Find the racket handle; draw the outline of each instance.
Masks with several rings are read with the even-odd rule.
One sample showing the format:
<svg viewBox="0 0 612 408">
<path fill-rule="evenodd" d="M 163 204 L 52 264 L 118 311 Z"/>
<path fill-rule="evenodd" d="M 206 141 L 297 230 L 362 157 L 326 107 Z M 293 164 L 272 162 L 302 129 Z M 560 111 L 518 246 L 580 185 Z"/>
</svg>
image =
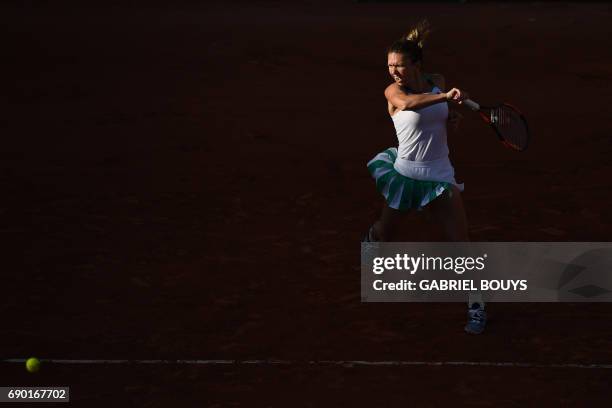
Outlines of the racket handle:
<svg viewBox="0 0 612 408">
<path fill-rule="evenodd" d="M 467 99 L 462 102 L 471 109 L 475 111 L 477 111 L 480 109 L 480 105 L 470 99 Z"/>
</svg>

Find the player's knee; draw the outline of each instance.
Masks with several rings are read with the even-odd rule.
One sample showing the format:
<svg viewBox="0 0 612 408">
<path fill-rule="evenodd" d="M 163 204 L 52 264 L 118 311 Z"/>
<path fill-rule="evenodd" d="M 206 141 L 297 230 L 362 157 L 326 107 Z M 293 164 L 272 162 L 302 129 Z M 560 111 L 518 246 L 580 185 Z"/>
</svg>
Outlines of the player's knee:
<svg viewBox="0 0 612 408">
<path fill-rule="evenodd" d="M 387 242 L 391 240 L 393 234 L 388 227 L 386 229 L 380 221 L 379 221 L 374 224 L 374 226 L 373 231 L 375 240 L 381 242 Z"/>
</svg>

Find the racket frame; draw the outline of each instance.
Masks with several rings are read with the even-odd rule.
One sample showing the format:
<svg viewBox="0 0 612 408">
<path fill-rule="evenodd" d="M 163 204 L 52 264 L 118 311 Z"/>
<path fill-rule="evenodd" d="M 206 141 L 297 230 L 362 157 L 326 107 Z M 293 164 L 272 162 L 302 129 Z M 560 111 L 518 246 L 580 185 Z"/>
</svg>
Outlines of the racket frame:
<svg viewBox="0 0 612 408">
<path fill-rule="evenodd" d="M 503 145 L 513 150 L 522 152 L 526 150 L 529 144 L 530 138 L 530 133 L 527 121 L 522 112 L 515 106 L 509 103 L 504 102 L 492 107 L 488 106 L 483 106 L 470 99 L 467 99 L 462 102 L 471 109 L 479 113 L 481 117 L 495 132 L 498 138 Z M 527 133 L 527 141 L 524 148 L 518 149 L 504 139 L 490 117 L 490 112 L 501 106 L 507 106 L 514 110 L 518 114 L 524 125 Z M 484 110 L 489 110 L 489 115 L 485 114 Z"/>
</svg>

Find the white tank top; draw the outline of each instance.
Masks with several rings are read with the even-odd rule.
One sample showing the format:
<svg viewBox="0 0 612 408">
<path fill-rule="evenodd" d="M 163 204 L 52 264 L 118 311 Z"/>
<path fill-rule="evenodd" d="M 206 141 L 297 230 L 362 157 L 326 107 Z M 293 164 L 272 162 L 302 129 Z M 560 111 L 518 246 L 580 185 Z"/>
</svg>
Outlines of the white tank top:
<svg viewBox="0 0 612 408">
<path fill-rule="evenodd" d="M 426 107 L 415 110 L 405 110 L 396 112 L 392 117 L 398 140 L 398 157 L 406 160 L 415 161 L 430 161 L 442 158 L 447 157 L 449 152 L 447 142 L 447 137 L 446 126 L 448 115 L 448 108 L 447 103 L 437 103 Z M 435 85 L 430 93 L 440 93 L 440 89 Z"/>
</svg>

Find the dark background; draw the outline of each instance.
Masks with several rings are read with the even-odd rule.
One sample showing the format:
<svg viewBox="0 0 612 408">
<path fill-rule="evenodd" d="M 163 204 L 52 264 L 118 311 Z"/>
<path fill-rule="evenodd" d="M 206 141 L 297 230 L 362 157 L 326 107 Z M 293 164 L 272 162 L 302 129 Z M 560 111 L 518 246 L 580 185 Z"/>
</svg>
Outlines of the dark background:
<svg viewBox="0 0 612 408">
<path fill-rule="evenodd" d="M 285 359 L 297 362 L 289 366 L 141 366 L 45 365 L 37 375 L 28 374 L 21 364 L 0 363 L 0 385 L 70 385 L 75 406 L 398 406 L 435 406 L 454 403 L 506 406 L 603 404 L 609 397 L 610 369 L 463 367 L 320 367 L 303 363 L 312 360 L 502 361 L 550 364 L 611 362 L 611 307 L 606 304 L 492 304 L 488 308 L 492 323 L 483 337 L 464 335 L 464 304 L 361 304 L 359 293 L 359 240 L 379 213 L 382 202 L 364 165 L 378 152 L 396 143 L 383 94 L 388 78 L 384 48 L 417 21 L 426 16 L 435 28 L 425 51 L 426 69 L 446 75 L 447 85 L 463 88 L 482 104 L 508 100 L 522 108 L 529 120 L 535 141 L 522 155 L 503 149 L 479 119 L 468 112 L 460 131 L 448 137 L 458 180 L 465 182 L 465 202 L 473 241 L 608 241 L 610 233 L 611 107 L 610 5 L 553 3 L 381 4 L 346 2 L 131 3 L 111 2 L 81 5 L 35 1 L 2 7 L 1 18 L 5 32 L 2 123 L 0 233 L 4 249 L 0 341 L 2 358 L 123 359 Z M 442 239 L 426 213 L 407 216 L 402 239 L 409 241 Z"/>
</svg>

